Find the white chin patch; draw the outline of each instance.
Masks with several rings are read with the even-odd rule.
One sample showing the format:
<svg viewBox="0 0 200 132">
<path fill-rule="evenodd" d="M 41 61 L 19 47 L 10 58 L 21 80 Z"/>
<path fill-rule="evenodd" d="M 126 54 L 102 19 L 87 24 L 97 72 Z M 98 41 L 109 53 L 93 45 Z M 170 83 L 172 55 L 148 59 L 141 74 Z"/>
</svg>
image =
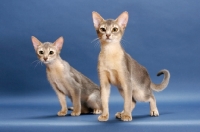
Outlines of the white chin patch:
<svg viewBox="0 0 200 132">
<path fill-rule="evenodd" d="M 43 61 L 44 64 L 48 64 L 50 62 L 48 61 Z"/>
<path fill-rule="evenodd" d="M 113 40 L 109 39 L 104 40 L 107 42 L 113 42 L 111 41 Z"/>
</svg>

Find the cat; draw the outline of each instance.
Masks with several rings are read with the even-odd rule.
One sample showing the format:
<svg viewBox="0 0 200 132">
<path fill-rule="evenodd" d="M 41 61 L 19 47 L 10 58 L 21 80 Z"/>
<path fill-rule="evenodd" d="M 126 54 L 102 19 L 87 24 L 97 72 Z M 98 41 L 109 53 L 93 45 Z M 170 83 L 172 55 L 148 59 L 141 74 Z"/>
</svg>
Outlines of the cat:
<svg viewBox="0 0 200 132">
<path fill-rule="evenodd" d="M 69 63 L 61 59 L 60 54 L 63 44 L 64 40 L 63 37 L 58 38 L 54 43 L 49 42 L 41 43 L 36 37 L 32 36 L 32 42 L 38 58 L 42 62 L 46 65 L 46 70 L 48 79 L 50 83 L 57 95 L 61 106 L 61 110 L 56 114 L 59 116 L 64 116 L 66 115 L 68 111 L 66 101 L 66 96 L 68 96 L 71 100 L 73 104 L 73 110 L 71 114 L 73 116 L 78 116 L 82 113 L 88 113 L 92 112 L 95 114 L 100 114 L 102 110 L 101 102 L 100 97 L 100 93 L 99 86 L 92 82 L 92 81 L 82 74 L 69 65 Z"/>
<path fill-rule="evenodd" d="M 115 116 L 123 121 L 132 121 L 132 111 L 135 107 L 137 101 L 150 102 L 150 116 L 160 116 L 156 104 L 156 100 L 153 94 L 152 90 L 156 91 L 160 91 L 166 88 L 169 82 L 170 74 L 168 70 L 164 69 L 158 72 L 157 76 L 164 74 L 164 78 L 161 84 L 154 84 L 151 80 L 147 71 L 146 68 L 141 65 L 136 61 L 127 53 L 125 51 L 122 47 L 120 43 L 128 21 L 128 12 L 125 11 L 114 20 L 112 19 L 104 20 L 102 16 L 96 12 L 92 12 L 93 23 L 97 33 L 101 46 L 101 50 L 99 54 L 98 61 L 98 71 L 100 82 L 100 87 L 102 106 L 103 107 L 102 114 L 98 118 L 99 121 L 107 121 L 109 118 L 109 110 L 108 103 L 110 91 L 110 83 L 116 86 L 121 95 L 124 99 L 124 110 L 121 112 L 117 112 Z"/>
</svg>

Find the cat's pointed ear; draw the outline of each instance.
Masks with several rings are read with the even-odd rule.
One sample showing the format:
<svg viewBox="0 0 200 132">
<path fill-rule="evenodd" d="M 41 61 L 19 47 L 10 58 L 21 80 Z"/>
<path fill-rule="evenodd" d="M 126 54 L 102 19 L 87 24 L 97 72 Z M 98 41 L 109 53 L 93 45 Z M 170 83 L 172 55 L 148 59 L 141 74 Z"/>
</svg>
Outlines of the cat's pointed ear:
<svg viewBox="0 0 200 132">
<path fill-rule="evenodd" d="M 41 43 L 36 37 L 33 36 L 31 37 L 33 45 L 35 50 L 37 50 L 38 46 L 42 44 Z"/>
<path fill-rule="evenodd" d="M 98 29 L 101 22 L 105 20 L 100 16 L 101 15 L 96 12 L 94 11 L 93 10 L 92 14 L 94 26 L 97 30 Z"/>
<path fill-rule="evenodd" d="M 64 42 L 64 38 L 62 36 L 58 38 L 54 43 L 54 45 L 58 48 L 56 49 L 61 50 Z"/>
<path fill-rule="evenodd" d="M 126 11 L 121 14 L 119 16 L 116 20 L 120 27 L 121 26 L 122 28 L 126 28 L 128 21 L 128 12 Z"/>
</svg>

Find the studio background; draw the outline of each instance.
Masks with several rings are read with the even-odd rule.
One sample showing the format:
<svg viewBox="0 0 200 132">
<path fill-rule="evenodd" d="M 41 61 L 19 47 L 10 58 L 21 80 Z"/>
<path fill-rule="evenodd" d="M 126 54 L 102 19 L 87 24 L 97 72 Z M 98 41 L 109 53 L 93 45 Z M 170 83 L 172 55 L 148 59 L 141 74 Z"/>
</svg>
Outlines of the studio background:
<svg viewBox="0 0 200 132">
<path fill-rule="evenodd" d="M 77 118 L 70 117 L 58 118 L 56 114 L 60 107 L 55 93 L 49 84 L 46 77 L 45 65 L 41 65 L 36 62 L 37 58 L 31 40 L 31 36 L 35 36 L 42 42 L 53 42 L 62 35 L 64 38 L 64 45 L 61 54 L 62 59 L 66 60 L 73 67 L 88 77 L 97 84 L 99 84 L 97 72 L 97 60 L 100 49 L 100 44 L 96 41 L 92 41 L 97 38 L 92 19 L 92 11 L 97 11 L 104 19 L 115 19 L 124 11 L 129 11 L 129 21 L 122 42 L 124 48 L 134 59 L 147 68 L 151 78 L 154 83 L 160 83 L 164 76 L 156 77 L 157 72 L 162 69 L 168 69 L 172 75 L 168 87 L 163 91 L 155 94 L 158 104 L 158 110 L 160 103 L 160 108 L 165 110 L 167 119 L 162 119 L 162 111 L 160 111 L 161 116 L 157 118 L 159 122 L 165 121 L 166 123 L 154 125 L 153 130 L 158 130 L 168 123 L 172 125 L 165 130 L 193 129 L 193 132 L 199 128 L 200 120 L 199 112 L 200 90 L 200 67 L 200 51 L 200 1 L 198 0 L 105 0 L 100 1 L 84 0 L 28 0 L 1 0 L 0 3 L 0 130 L 22 130 L 26 128 L 31 131 L 33 126 L 40 130 L 46 130 L 49 122 L 53 126 L 59 127 L 59 123 L 54 125 L 54 119 L 58 122 L 63 122 L 62 129 L 76 130 L 73 124 L 80 125 L 84 122 L 95 122 L 97 126 L 102 124 L 96 120 L 98 116 L 94 115 L 81 116 Z M 110 120 L 118 122 L 112 126 L 106 127 L 107 131 L 113 128 L 121 122 L 114 118 L 115 109 L 123 110 L 123 99 L 113 85 L 110 97 L 110 109 L 112 114 Z M 134 122 L 120 125 L 128 125 L 129 130 L 137 129 L 141 131 L 141 121 L 144 125 L 148 125 L 148 121 L 152 122 L 151 117 L 141 118 L 137 117 L 135 121 L 140 126 L 135 126 Z M 176 116 L 177 122 L 184 120 L 183 124 L 173 126 L 172 117 L 185 109 L 181 114 L 185 115 L 190 113 L 190 117 Z M 139 114 L 141 108 L 145 107 L 146 116 L 149 112 L 148 104 L 140 104 L 136 106 Z M 71 125 L 66 128 L 64 122 L 69 123 L 68 119 L 72 120 Z M 172 106 L 180 106 L 173 109 Z M 42 110 L 47 108 L 47 112 Z M 25 118 L 30 116 L 35 118 L 27 118 Z M 78 119 L 81 123 L 76 123 Z M 30 108 L 34 111 L 29 112 Z M 134 110 L 133 112 L 133 121 L 134 119 Z M 45 120 L 42 119 L 45 114 Z M 149 130 L 152 127 L 148 126 Z M 87 128 L 82 130 L 88 130 Z"/>
</svg>

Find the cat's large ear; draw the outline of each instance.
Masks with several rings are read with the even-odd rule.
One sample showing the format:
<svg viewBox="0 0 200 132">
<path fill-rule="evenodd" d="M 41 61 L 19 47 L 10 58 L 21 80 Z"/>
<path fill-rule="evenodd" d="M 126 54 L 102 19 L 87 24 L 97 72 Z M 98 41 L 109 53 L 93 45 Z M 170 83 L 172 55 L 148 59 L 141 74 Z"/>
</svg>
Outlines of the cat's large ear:
<svg viewBox="0 0 200 132">
<path fill-rule="evenodd" d="M 128 21 L 128 12 L 126 11 L 124 12 L 120 15 L 119 16 L 115 21 L 119 24 L 119 26 L 123 27 L 121 28 L 126 28 Z"/>
<path fill-rule="evenodd" d="M 37 50 L 38 46 L 42 44 L 41 43 L 36 37 L 33 36 L 31 37 L 33 45 L 35 50 Z"/>
<path fill-rule="evenodd" d="M 54 45 L 58 48 L 56 49 L 61 50 L 64 42 L 64 38 L 62 36 L 58 38 L 54 43 Z"/>
<path fill-rule="evenodd" d="M 95 29 L 98 29 L 101 22 L 105 20 L 100 16 L 101 15 L 96 12 L 94 10 L 92 13 L 93 21 Z"/>
</svg>

